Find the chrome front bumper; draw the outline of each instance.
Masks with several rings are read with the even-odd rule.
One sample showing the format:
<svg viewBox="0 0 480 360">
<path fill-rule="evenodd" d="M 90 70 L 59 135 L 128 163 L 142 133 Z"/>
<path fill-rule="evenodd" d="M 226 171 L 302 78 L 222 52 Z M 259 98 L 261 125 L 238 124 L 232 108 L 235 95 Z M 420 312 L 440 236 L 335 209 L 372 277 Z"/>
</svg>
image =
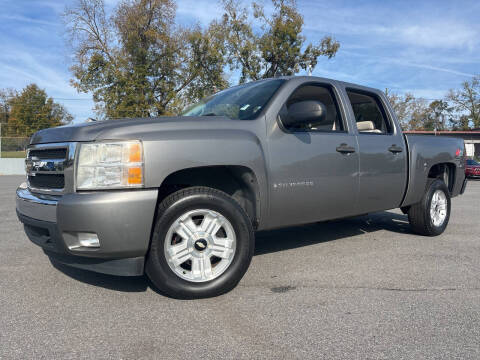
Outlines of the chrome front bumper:
<svg viewBox="0 0 480 360">
<path fill-rule="evenodd" d="M 57 208 L 58 200 L 56 197 L 52 196 L 35 195 L 28 190 L 26 184 L 22 184 L 16 191 L 16 209 L 22 214 L 28 217 L 39 220 L 56 223 L 57 219 Z"/>
</svg>

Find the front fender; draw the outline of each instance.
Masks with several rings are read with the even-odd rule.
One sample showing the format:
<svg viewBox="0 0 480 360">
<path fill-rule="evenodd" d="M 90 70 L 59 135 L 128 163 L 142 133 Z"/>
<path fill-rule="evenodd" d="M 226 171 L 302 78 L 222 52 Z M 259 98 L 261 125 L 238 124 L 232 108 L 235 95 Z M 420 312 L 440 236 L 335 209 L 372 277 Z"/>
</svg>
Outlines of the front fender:
<svg viewBox="0 0 480 360">
<path fill-rule="evenodd" d="M 218 130 L 198 130 L 192 131 L 188 130 L 166 131 L 161 133 L 153 140 L 144 140 L 145 172 L 145 186 L 149 188 L 159 187 L 170 174 L 184 169 L 209 166 L 243 166 L 251 169 L 256 177 L 258 183 L 262 217 L 267 213 L 267 177 L 264 151 L 260 141 L 254 133 L 246 130 L 232 129 L 220 129 Z"/>
</svg>

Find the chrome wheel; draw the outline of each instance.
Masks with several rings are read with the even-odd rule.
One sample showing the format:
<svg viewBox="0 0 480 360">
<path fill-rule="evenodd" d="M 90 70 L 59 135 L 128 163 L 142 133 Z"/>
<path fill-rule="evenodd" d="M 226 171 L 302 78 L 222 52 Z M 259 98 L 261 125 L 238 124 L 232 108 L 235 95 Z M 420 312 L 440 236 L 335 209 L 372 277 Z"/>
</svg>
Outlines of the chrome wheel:
<svg viewBox="0 0 480 360">
<path fill-rule="evenodd" d="M 441 190 L 436 190 L 433 195 L 430 206 L 430 216 L 432 220 L 433 225 L 437 227 L 441 226 L 444 222 L 447 216 L 447 199 L 445 193 Z"/>
<path fill-rule="evenodd" d="M 193 282 L 203 282 L 213 280 L 222 274 L 230 265 L 234 258 L 236 246 L 236 237 L 232 224 L 222 215 L 216 211 L 205 209 L 199 209 L 184 213 L 171 224 L 165 238 L 164 247 L 164 254 L 169 266 L 175 274 L 185 280 Z"/>
</svg>

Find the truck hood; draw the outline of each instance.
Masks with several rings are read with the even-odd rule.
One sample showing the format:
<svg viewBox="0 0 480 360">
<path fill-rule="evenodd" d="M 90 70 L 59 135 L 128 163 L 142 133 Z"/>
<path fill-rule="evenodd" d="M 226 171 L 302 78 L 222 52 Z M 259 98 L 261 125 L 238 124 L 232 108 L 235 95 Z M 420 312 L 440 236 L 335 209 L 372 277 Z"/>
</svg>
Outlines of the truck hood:
<svg viewBox="0 0 480 360">
<path fill-rule="evenodd" d="M 117 119 L 63 126 L 41 130 L 35 133 L 30 140 L 30 144 L 36 144 L 64 142 L 80 142 L 109 139 L 141 139 L 143 134 L 147 134 L 160 131 L 187 130 L 204 130 L 224 128 L 231 128 L 233 123 L 246 122 L 243 120 L 232 120 L 223 116 L 201 117 L 186 117 L 179 116 L 175 117 L 138 118 L 122 119 Z"/>
</svg>

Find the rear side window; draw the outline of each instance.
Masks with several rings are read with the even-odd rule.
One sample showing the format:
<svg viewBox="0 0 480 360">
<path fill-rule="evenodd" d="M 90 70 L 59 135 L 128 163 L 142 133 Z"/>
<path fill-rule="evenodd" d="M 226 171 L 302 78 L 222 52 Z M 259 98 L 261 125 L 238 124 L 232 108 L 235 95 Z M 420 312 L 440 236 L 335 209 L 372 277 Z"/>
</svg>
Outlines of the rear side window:
<svg viewBox="0 0 480 360">
<path fill-rule="evenodd" d="M 386 113 L 380 101 L 376 95 L 347 89 L 347 93 L 352 107 L 355 118 L 357 128 L 359 133 L 364 134 L 392 134 L 392 128 L 390 123 L 387 118 Z"/>
<path fill-rule="evenodd" d="M 288 126 L 283 123 L 285 128 L 291 131 L 315 131 L 338 132 L 343 132 L 344 128 L 343 123 L 333 90 L 329 86 L 321 84 L 308 84 L 300 87 L 295 90 L 284 105 L 279 114 L 280 120 L 288 114 L 288 109 L 294 104 L 304 101 L 317 101 L 324 105 L 326 110 L 325 116 L 317 119 L 309 124 L 293 124 Z"/>
</svg>

